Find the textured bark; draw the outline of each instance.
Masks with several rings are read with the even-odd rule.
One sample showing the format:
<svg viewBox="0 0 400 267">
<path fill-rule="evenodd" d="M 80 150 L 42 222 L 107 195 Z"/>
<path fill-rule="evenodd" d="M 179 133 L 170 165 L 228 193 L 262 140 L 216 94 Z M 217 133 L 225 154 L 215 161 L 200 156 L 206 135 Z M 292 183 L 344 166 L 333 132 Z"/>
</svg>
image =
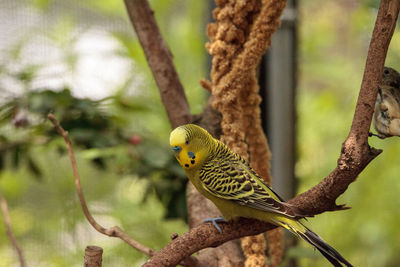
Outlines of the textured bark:
<svg viewBox="0 0 400 267">
<path fill-rule="evenodd" d="M 213 97 L 214 96 L 210 96 L 206 105 L 201 114 L 192 116 L 192 123 L 194 123 L 202 127 L 208 131 L 214 138 L 219 139 L 222 133 L 221 126 L 221 121 L 222 117 L 221 113 L 212 107 Z"/>
<path fill-rule="evenodd" d="M 216 1 L 217 7 L 212 11 L 216 23 L 210 23 L 207 28 L 207 34 L 210 41 L 206 44 L 209 54 L 213 56 L 212 65 L 210 75 L 211 81 L 201 80 L 202 86 L 211 92 L 214 97 L 213 106 L 222 113 L 221 127 L 222 131 L 221 140 L 231 149 L 249 161 L 254 169 L 267 183 L 271 183 L 270 170 L 270 152 L 267 140 L 261 125 L 261 111 L 259 105 L 261 101 L 257 79 L 256 71 L 260 61 L 266 50 L 271 45 L 271 36 L 276 30 L 280 23 L 279 19 L 286 4 L 286 0 L 246 0 L 242 1 Z M 266 241 L 263 234 L 253 237 L 246 237 L 242 239 L 242 249 L 246 258 L 245 266 L 263 266 L 267 265 L 265 254 Z M 282 242 L 277 242 L 277 247 L 273 242 L 269 242 L 269 248 L 276 252 L 283 249 Z M 272 262 L 279 263 L 278 256 L 283 253 L 274 253 L 269 255 L 276 257 Z"/>
<path fill-rule="evenodd" d="M 172 55 L 162 37 L 154 17 L 153 12 L 148 4 L 147 0 L 125 0 L 125 4 L 130 18 L 145 54 L 148 63 L 152 72 L 160 93 L 161 99 L 172 127 L 173 128 L 188 123 L 191 117 L 189 106 L 184 90 L 172 61 Z"/>
<path fill-rule="evenodd" d="M 337 167 L 322 181 L 311 189 L 289 201 L 291 203 L 302 209 L 307 214 L 316 214 L 328 211 L 342 209 L 345 207 L 336 205 L 335 201 L 348 187 L 368 164 L 372 160 L 382 152 L 370 147 L 368 143 L 368 135 L 372 117 L 374 104 L 388 47 L 394 30 L 399 10 L 399 1 L 382 0 L 379 9 L 369 48 L 364 74 L 350 132 L 343 144 Z M 220 235 L 211 224 L 201 224 L 174 240 L 150 259 L 144 266 L 174 266 L 182 259 L 204 248 L 217 246 L 229 240 L 245 236 L 258 234 L 276 227 L 268 223 L 247 219 L 241 219 L 235 222 L 232 221 L 221 225 L 222 232 Z"/>
<path fill-rule="evenodd" d="M 84 266 L 87 267 L 101 267 L 102 265 L 102 258 L 103 250 L 101 247 L 95 246 L 87 246 L 85 250 L 84 262 Z"/>
<path fill-rule="evenodd" d="M 217 231 L 213 225 L 209 223 L 199 225 L 193 228 L 186 233 L 175 239 L 171 242 L 159 252 L 158 252 L 143 266 L 174 266 L 178 264 L 181 259 L 202 249 L 210 247 L 216 247 L 224 243 L 228 240 L 231 240 L 250 235 L 255 235 L 276 227 L 276 226 L 263 222 L 251 219 L 240 218 L 238 221 L 231 221 L 227 223 L 218 223 L 222 230 L 221 234 Z"/>
</svg>

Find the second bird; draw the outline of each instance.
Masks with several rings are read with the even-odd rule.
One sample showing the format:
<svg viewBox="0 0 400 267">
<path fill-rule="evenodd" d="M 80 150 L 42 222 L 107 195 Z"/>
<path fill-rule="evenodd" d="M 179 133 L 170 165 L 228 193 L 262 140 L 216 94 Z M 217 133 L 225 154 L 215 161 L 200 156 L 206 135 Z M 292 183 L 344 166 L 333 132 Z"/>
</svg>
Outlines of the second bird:
<svg viewBox="0 0 400 267">
<path fill-rule="evenodd" d="M 377 136 L 382 139 L 393 136 L 400 136 L 400 75 L 394 68 L 384 67 L 381 84 L 380 83 L 374 109 L 373 122 L 374 128 L 378 134 L 369 134 Z"/>
</svg>

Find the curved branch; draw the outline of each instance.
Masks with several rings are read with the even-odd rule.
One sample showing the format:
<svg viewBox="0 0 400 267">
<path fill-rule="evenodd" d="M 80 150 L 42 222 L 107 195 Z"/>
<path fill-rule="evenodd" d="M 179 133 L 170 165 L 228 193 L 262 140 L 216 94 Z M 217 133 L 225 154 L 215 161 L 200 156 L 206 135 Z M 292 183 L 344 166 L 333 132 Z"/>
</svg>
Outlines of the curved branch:
<svg viewBox="0 0 400 267">
<path fill-rule="evenodd" d="M 335 200 L 340 196 L 370 162 L 383 151 L 372 148 L 368 145 L 368 134 L 372 118 L 374 105 L 387 51 L 395 26 L 399 10 L 400 1 L 382 0 L 379 9 L 367 56 L 366 65 L 352 124 L 348 137 L 343 144 L 337 167 L 323 180 L 317 185 L 288 202 L 302 209 L 305 213 L 310 215 L 345 208 L 335 204 Z M 276 227 L 265 222 L 247 219 L 242 219 L 238 221 L 221 224 L 222 231 L 220 235 L 211 224 L 203 224 L 196 227 L 174 240 L 151 258 L 144 266 L 175 266 L 182 259 L 206 247 L 214 247 L 230 240 L 245 236 L 258 234 Z"/>
<path fill-rule="evenodd" d="M 6 228 L 6 232 L 12 244 L 18 255 L 19 262 L 21 267 L 25 267 L 26 266 L 26 262 L 23 255 L 23 252 L 16 239 L 12 231 L 11 226 L 11 220 L 9 214 L 7 202 L 5 198 L 0 194 L 0 206 L 3 217 L 4 223 Z"/>
<path fill-rule="evenodd" d="M 146 0 L 124 0 L 126 8 L 132 24 L 135 30 L 146 56 L 146 58 L 158 87 L 162 101 L 171 124 L 172 128 L 188 123 L 191 117 L 189 106 L 184 90 L 172 61 L 172 55 L 161 35 L 153 14 L 154 14 Z"/>
<path fill-rule="evenodd" d="M 64 138 L 67 148 L 72 167 L 74 178 L 75 186 L 79 199 L 82 209 L 86 218 L 93 227 L 99 232 L 105 235 L 112 237 L 117 237 L 121 239 L 137 250 L 149 256 L 153 256 L 154 251 L 136 241 L 131 238 L 117 226 L 112 227 L 107 229 L 100 225 L 96 221 L 93 217 L 88 209 L 81 185 L 78 171 L 74 154 L 72 148 L 71 143 L 69 139 L 68 132 L 63 129 L 56 119 L 53 114 L 48 114 L 48 118 L 52 123 L 59 134 Z"/>
</svg>

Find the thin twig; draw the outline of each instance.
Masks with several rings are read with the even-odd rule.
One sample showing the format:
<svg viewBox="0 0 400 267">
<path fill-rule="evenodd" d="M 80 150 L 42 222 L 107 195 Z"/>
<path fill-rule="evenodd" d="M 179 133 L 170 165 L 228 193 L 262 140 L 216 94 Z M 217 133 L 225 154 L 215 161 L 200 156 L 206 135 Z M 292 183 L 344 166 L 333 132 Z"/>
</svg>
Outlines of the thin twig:
<svg viewBox="0 0 400 267">
<path fill-rule="evenodd" d="M 81 187 L 79 175 L 74 154 L 72 148 L 71 143 L 68 136 L 68 132 L 63 129 L 56 119 L 53 114 L 48 114 L 48 118 L 52 123 L 59 134 L 64 138 L 67 148 L 72 167 L 74 177 L 75 185 L 80 202 L 81 206 L 85 216 L 91 225 L 99 232 L 105 235 L 112 237 L 117 237 L 121 239 L 137 250 L 149 256 L 153 256 L 154 252 L 153 250 L 143 245 L 136 241 L 131 238 L 117 226 L 112 227 L 107 229 L 102 226 L 98 224 L 89 211 L 87 206 L 83 192 Z"/>
<path fill-rule="evenodd" d="M 0 194 L 0 204 L 4 222 L 6 229 L 7 236 L 8 236 L 12 244 L 18 255 L 19 260 L 20 264 L 21 267 L 25 267 L 26 266 L 26 262 L 24 258 L 22 250 L 17 241 L 12 231 L 11 224 L 11 220 L 9 215 L 8 206 L 6 199 Z"/>
</svg>

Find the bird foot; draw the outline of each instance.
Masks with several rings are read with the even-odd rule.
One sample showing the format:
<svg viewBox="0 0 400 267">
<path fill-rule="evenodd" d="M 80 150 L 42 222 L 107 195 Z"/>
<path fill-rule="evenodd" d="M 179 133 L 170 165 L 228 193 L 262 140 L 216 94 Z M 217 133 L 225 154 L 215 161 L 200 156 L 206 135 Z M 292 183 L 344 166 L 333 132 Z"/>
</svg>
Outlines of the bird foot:
<svg viewBox="0 0 400 267">
<path fill-rule="evenodd" d="M 220 227 L 219 227 L 217 223 L 220 222 L 225 222 L 227 221 L 223 218 L 225 217 L 217 217 L 213 218 L 208 218 L 202 221 L 205 222 L 212 222 L 213 226 L 220 232 L 218 233 L 222 233 L 222 231 Z"/>
<path fill-rule="evenodd" d="M 381 139 L 385 139 L 385 137 L 380 135 L 375 134 L 371 132 L 369 132 L 368 136 L 370 137 L 374 136 L 380 138 Z"/>
</svg>

